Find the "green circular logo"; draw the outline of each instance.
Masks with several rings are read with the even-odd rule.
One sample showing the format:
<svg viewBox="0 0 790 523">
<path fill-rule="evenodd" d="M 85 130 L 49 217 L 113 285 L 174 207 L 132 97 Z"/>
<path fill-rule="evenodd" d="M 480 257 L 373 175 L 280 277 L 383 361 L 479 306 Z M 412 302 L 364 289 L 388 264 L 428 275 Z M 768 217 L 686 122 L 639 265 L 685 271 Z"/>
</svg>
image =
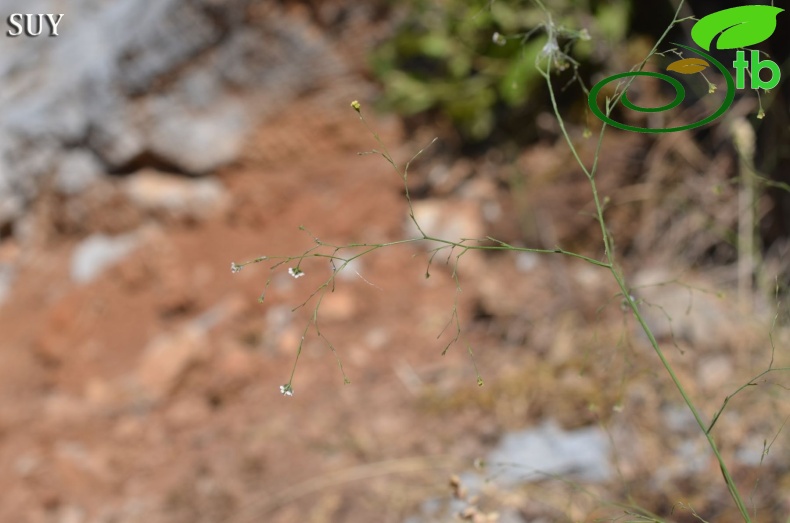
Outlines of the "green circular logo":
<svg viewBox="0 0 790 523">
<path fill-rule="evenodd" d="M 721 63 L 706 53 L 680 44 L 674 44 L 706 58 L 721 72 L 727 83 L 726 95 L 720 107 L 711 115 L 702 120 L 687 125 L 667 128 L 660 128 L 656 129 L 629 125 L 618 122 L 606 115 L 598 106 L 597 97 L 602 88 L 610 82 L 623 78 L 641 76 L 655 77 L 668 82 L 674 87 L 676 95 L 673 101 L 663 106 L 654 108 L 645 108 L 632 103 L 627 96 L 627 90 L 620 95 L 619 99 L 623 106 L 634 111 L 652 113 L 665 111 L 678 106 L 685 99 L 685 90 L 680 82 L 674 78 L 662 73 L 640 71 L 621 73 L 606 78 L 597 83 L 590 91 L 588 101 L 590 108 L 597 117 L 611 126 L 625 130 L 647 133 L 666 133 L 693 129 L 708 124 L 721 116 L 732 105 L 735 95 L 735 85 L 731 74 Z"/>
</svg>

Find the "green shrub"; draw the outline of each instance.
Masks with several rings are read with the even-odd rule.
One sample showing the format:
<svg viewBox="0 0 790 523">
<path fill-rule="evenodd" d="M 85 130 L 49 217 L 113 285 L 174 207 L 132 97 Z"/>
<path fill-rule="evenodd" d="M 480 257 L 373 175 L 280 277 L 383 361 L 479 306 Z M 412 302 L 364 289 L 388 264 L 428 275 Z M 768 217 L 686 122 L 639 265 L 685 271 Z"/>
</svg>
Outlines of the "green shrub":
<svg viewBox="0 0 790 523">
<path fill-rule="evenodd" d="M 589 27 L 596 37 L 609 41 L 620 41 L 625 37 L 629 18 L 628 2 L 623 1 L 607 2 L 593 7 L 590 0 L 564 0 L 552 2 L 554 34 L 546 34 L 546 14 L 535 2 L 468 2 L 464 0 L 408 0 L 404 5 L 405 12 L 392 37 L 376 49 L 372 56 L 373 71 L 384 87 L 383 106 L 407 116 L 421 114 L 433 117 L 440 115 L 456 125 L 462 137 L 472 142 L 486 140 L 503 119 L 528 117 L 527 102 L 544 85 L 534 63 L 554 43 L 568 57 L 565 66 L 574 66 L 591 59 L 593 47 L 588 33 L 568 30 L 564 27 Z"/>
</svg>

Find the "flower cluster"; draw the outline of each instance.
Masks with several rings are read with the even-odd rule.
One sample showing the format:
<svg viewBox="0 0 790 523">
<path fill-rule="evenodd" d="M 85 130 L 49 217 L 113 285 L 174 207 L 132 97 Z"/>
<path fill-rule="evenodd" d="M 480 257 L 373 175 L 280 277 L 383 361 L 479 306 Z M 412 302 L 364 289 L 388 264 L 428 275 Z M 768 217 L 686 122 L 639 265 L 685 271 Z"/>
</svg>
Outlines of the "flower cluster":
<svg viewBox="0 0 790 523">
<path fill-rule="evenodd" d="M 298 267 L 294 268 L 290 268 L 289 267 L 288 272 L 292 277 L 297 278 L 301 277 L 305 275 L 305 272 L 303 271 Z"/>
<path fill-rule="evenodd" d="M 289 382 L 289 384 L 285 384 L 280 386 L 280 392 L 282 395 L 290 397 L 294 395 L 294 391 L 292 387 Z"/>
<path fill-rule="evenodd" d="M 232 262 L 231 265 L 231 271 L 234 275 L 235 274 L 241 271 L 243 267 L 244 266 L 238 265 L 234 262 Z"/>
</svg>

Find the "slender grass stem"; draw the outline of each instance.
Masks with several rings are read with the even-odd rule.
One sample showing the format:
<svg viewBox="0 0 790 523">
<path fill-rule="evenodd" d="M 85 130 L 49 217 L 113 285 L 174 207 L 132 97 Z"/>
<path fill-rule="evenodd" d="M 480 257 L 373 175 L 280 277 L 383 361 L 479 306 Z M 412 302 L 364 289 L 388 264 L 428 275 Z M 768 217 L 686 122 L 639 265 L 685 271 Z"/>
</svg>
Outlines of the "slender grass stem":
<svg viewBox="0 0 790 523">
<path fill-rule="evenodd" d="M 595 178 L 599 165 L 599 161 L 606 124 L 604 123 L 600 133 L 592 167 L 588 169 L 582 160 L 567 130 L 558 106 L 551 80 L 551 60 L 547 60 L 546 70 L 538 66 L 538 70 L 546 80 L 553 110 L 564 138 L 578 164 L 589 180 L 596 211 L 596 218 L 600 226 L 606 262 L 597 264 L 607 268 L 625 297 L 630 297 L 630 291 L 622 272 L 616 265 L 602 205 L 600 199 Z M 695 404 L 677 375 L 641 314 L 636 300 L 625 299 L 666 371 L 705 437 L 720 466 L 721 472 L 728 489 L 745 523 L 751 523 L 751 518 L 735 482 L 730 473 L 707 424 L 704 421 Z M 671 28 L 680 21 L 679 14 L 684 3 L 680 0 L 673 20 L 646 58 L 642 61 L 637 70 L 641 70 L 665 38 Z M 613 103 L 608 105 L 607 111 L 609 114 L 619 100 L 618 95 Z M 625 89 L 630 85 L 629 81 Z"/>
</svg>

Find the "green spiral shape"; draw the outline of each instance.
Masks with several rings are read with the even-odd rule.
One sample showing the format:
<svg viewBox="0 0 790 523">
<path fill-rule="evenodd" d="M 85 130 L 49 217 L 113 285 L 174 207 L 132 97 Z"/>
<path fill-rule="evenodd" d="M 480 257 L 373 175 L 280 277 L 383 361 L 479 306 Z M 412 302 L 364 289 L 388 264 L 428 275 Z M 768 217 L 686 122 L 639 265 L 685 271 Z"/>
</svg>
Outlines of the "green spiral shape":
<svg viewBox="0 0 790 523">
<path fill-rule="evenodd" d="M 697 122 L 682 126 L 656 129 L 634 126 L 617 122 L 605 114 L 597 105 L 597 97 L 602 88 L 608 83 L 622 78 L 636 76 L 650 76 L 669 82 L 675 89 L 676 95 L 674 100 L 668 104 L 657 108 L 646 108 L 635 105 L 627 98 L 627 91 L 620 94 L 620 101 L 627 108 L 640 112 L 660 112 L 671 109 L 679 105 L 685 99 L 685 90 L 678 80 L 662 73 L 638 71 L 622 73 L 605 78 L 596 84 L 589 93 L 588 102 L 591 109 L 596 116 L 607 124 L 620 129 L 637 132 L 648 133 L 665 133 L 689 130 L 708 124 L 721 116 L 732 105 L 735 95 L 735 85 L 731 74 L 720 62 L 706 53 L 681 44 L 672 43 L 680 47 L 686 49 L 707 59 L 721 72 L 727 83 L 727 89 L 725 99 L 715 113 Z"/>
</svg>

